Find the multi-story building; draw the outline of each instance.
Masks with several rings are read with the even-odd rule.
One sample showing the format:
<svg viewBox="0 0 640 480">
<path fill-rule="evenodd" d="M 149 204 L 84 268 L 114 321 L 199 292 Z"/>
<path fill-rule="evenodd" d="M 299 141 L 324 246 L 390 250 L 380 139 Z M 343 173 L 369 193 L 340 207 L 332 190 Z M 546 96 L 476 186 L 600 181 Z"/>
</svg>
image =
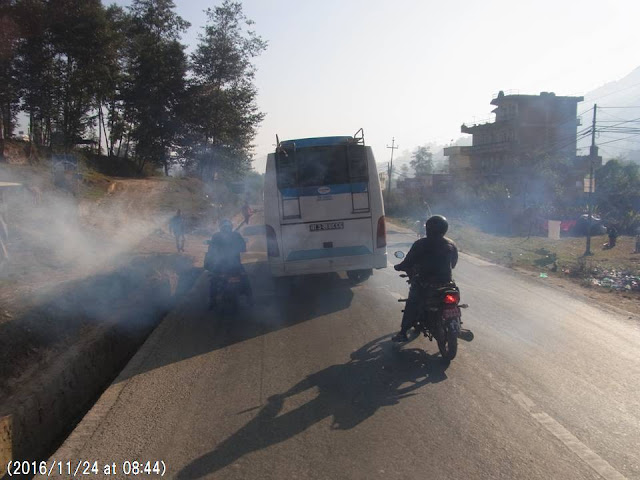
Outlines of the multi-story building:
<svg viewBox="0 0 640 480">
<path fill-rule="evenodd" d="M 469 125 L 463 124 L 460 131 L 473 135 L 471 147 L 448 147 L 444 153 L 450 157 L 449 172 L 455 176 L 465 172 L 477 176 L 499 177 L 522 174 L 528 166 L 533 165 L 545 157 L 566 158 L 574 160 L 576 156 L 577 128 L 579 121 L 577 117 L 577 103 L 582 101 L 584 97 L 557 96 L 553 93 L 543 92 L 539 95 L 506 94 L 501 90 L 490 103 L 497 107 L 493 110 L 495 121 Z"/>
<path fill-rule="evenodd" d="M 454 176 L 459 179 L 466 179 L 473 174 L 471 160 L 471 146 L 450 146 L 444 148 L 444 155 L 449 159 L 448 168 L 449 174 Z"/>
<path fill-rule="evenodd" d="M 425 176 L 406 178 L 397 182 L 397 191 L 408 194 L 411 193 L 418 194 L 426 198 L 430 194 L 446 194 L 450 189 L 451 179 L 451 175 L 447 174 L 430 174 Z"/>
</svg>

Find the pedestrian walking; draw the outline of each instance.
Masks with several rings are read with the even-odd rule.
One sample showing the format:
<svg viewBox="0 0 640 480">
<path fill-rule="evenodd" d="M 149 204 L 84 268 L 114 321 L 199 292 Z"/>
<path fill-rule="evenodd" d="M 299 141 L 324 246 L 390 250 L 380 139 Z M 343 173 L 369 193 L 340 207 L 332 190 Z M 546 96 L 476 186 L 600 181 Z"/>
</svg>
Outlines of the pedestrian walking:
<svg viewBox="0 0 640 480">
<path fill-rule="evenodd" d="M 245 201 L 242 207 L 241 211 L 244 218 L 244 222 L 247 226 L 249 223 L 250 218 L 253 214 L 253 211 L 247 201 Z"/>
<path fill-rule="evenodd" d="M 174 235 L 176 243 L 176 247 L 178 252 L 184 252 L 185 236 L 185 229 L 184 218 L 181 213 L 181 210 L 178 210 L 175 216 L 171 218 L 169 225 L 170 232 Z"/>
</svg>

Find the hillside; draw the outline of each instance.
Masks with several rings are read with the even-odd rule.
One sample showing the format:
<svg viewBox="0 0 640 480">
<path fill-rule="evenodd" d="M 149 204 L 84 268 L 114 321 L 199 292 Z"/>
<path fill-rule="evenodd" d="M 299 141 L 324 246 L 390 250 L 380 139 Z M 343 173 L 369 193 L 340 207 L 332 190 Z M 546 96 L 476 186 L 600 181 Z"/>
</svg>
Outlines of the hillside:
<svg viewBox="0 0 640 480">
<path fill-rule="evenodd" d="M 640 66 L 626 76 L 619 80 L 610 82 L 584 95 L 585 100 L 578 105 L 578 113 L 583 112 L 592 108 L 594 103 L 598 104 L 597 120 L 598 128 L 615 125 L 635 127 L 636 131 L 622 132 L 618 133 L 604 132 L 598 135 L 597 142 L 600 146 L 600 152 L 606 160 L 620 155 L 626 158 L 640 163 L 640 137 L 636 134 L 639 130 L 637 121 L 640 117 Z M 587 154 L 591 138 L 586 138 L 579 142 L 580 154 Z M 586 127 L 591 123 L 592 111 L 582 115 L 582 128 Z M 626 122 L 636 120 L 635 124 L 626 124 L 621 122 Z"/>
</svg>

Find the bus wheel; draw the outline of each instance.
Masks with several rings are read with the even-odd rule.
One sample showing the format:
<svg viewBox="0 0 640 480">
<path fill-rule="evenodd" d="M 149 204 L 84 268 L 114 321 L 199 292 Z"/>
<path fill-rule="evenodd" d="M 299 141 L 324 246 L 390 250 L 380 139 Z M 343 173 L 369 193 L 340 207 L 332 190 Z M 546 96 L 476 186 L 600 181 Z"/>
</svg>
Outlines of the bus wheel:
<svg viewBox="0 0 640 480">
<path fill-rule="evenodd" d="M 347 271 L 347 276 L 352 282 L 359 283 L 365 281 L 373 274 L 373 269 L 364 269 L 362 270 L 355 270 Z"/>
</svg>

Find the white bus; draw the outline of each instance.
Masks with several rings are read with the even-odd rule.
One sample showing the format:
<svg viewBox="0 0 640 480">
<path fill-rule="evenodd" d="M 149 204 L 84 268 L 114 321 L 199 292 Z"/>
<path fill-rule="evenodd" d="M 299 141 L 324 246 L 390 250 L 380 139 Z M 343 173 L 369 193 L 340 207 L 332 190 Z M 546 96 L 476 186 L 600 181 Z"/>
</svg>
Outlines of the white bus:
<svg viewBox="0 0 640 480">
<path fill-rule="evenodd" d="M 345 271 L 350 278 L 357 281 L 367 279 L 374 270 L 387 267 L 385 218 L 382 195 L 374 157 L 371 148 L 364 145 L 364 139 L 362 135 L 297 139 L 278 142 L 275 153 L 268 155 L 265 178 L 264 203 L 268 260 L 272 275 L 276 277 Z"/>
</svg>

